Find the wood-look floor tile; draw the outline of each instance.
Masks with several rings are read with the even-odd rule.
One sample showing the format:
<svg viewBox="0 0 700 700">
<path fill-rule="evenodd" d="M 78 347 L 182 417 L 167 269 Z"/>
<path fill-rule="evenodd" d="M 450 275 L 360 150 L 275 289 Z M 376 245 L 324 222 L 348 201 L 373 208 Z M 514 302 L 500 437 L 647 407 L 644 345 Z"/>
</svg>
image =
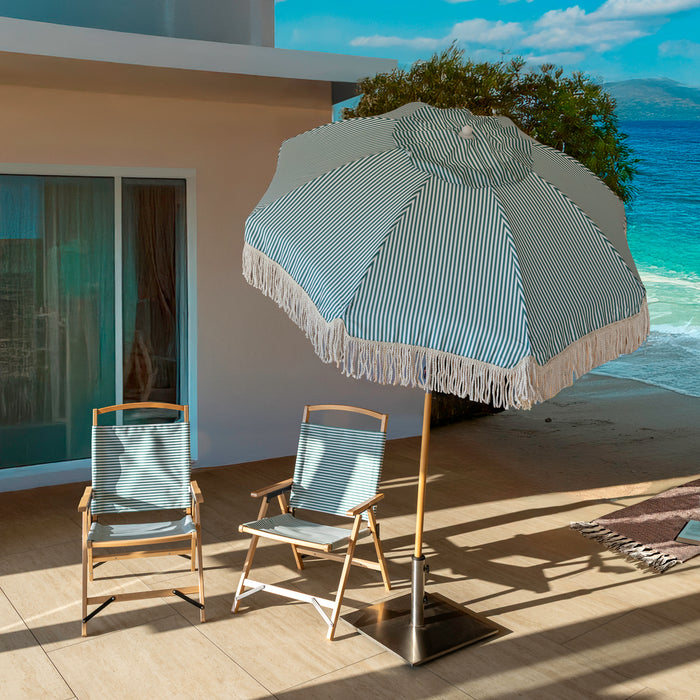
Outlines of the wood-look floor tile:
<svg viewBox="0 0 700 700">
<path fill-rule="evenodd" d="M 699 659 L 700 619 L 690 613 L 685 620 L 672 620 L 664 613 L 668 603 L 661 602 L 639 609 L 617 618 L 604 625 L 565 644 L 566 649 L 580 657 L 587 659 L 599 668 L 614 671 L 674 700 L 697 700 L 700 696 L 700 663 Z"/>
<path fill-rule="evenodd" d="M 80 526 L 69 517 L 67 512 L 63 513 L 52 510 L 48 511 L 37 510 L 12 517 L 4 513 L 0 525 L 0 537 L 3 544 L 3 554 L 9 555 L 28 551 L 36 547 L 36 543 L 40 542 L 45 546 L 62 544 L 68 542 L 80 542 L 81 532 Z"/>
<path fill-rule="evenodd" d="M 543 638 L 539 633 L 509 635 L 466 648 L 431 662 L 430 670 L 478 700 L 506 700 L 514 697 L 538 700 L 589 700 L 593 698 L 628 698 L 644 687 L 619 673 L 600 668 L 594 663 L 578 657 L 562 646 Z"/>
<path fill-rule="evenodd" d="M 0 562 L 0 584 L 22 620 L 9 616 L 2 673 L 17 689 L 39 672 L 51 698 L 55 676 L 36 655 L 37 639 L 78 697 L 177 697 L 178 689 L 158 679 L 175 677 L 188 697 L 230 697 L 238 689 L 244 697 L 367 697 L 556 698 L 635 698 L 639 700 L 690 700 L 699 685 L 697 643 L 700 634 L 699 557 L 660 575 L 643 573 L 618 556 L 568 528 L 570 521 L 593 519 L 697 477 L 697 400 L 630 383 L 589 377 L 532 411 L 510 411 L 432 431 L 423 550 L 431 569 L 426 587 L 498 622 L 511 633 L 412 669 L 341 621 L 336 642 L 325 641 L 325 624 L 311 605 L 260 593 L 243 600 L 239 615 L 229 613 L 250 538 L 237 532 L 238 523 L 256 518 L 258 503 L 248 492 L 292 475 L 293 457 L 195 472 L 205 498 L 202 514 L 208 622 L 200 624 L 197 609 L 175 598 L 114 604 L 90 622 L 90 638 L 80 638 L 80 517 L 76 510 L 82 483 L 0 495 L 0 538 L 5 544 Z M 413 550 L 420 437 L 389 442 L 381 487 L 386 496 L 378 512 L 394 590 L 387 595 L 376 571 L 351 570 L 343 613 L 408 589 Z M 304 572 L 297 572 L 289 549 L 279 544 L 260 546 L 252 577 L 331 598 L 340 569 L 332 562 L 309 562 Z M 113 562 L 97 569 L 93 592 L 122 585 L 130 590 L 189 585 L 196 581 L 184 559 L 167 558 Z M 640 415 L 631 396 L 652 396 Z M 181 681 L 189 670 L 197 683 Z"/>
<path fill-rule="evenodd" d="M 0 675 L 3 697 L 15 700 L 33 700 L 40 697 L 61 700 L 73 697 L 73 693 L 51 662 L 45 652 L 2 592 L 0 592 Z"/>
<path fill-rule="evenodd" d="M 322 675 L 313 680 L 277 693 L 279 700 L 325 700 L 329 698 L 336 700 L 354 700 L 359 697 L 377 700 L 396 700 L 397 696 L 405 700 L 426 700 L 430 698 L 445 700 L 469 700 L 471 696 L 447 682 L 432 672 L 429 666 L 411 668 L 393 654 L 384 651 L 372 657 L 327 674 Z"/>
<path fill-rule="evenodd" d="M 262 592 L 246 598 L 240 612 L 213 619 L 198 627 L 202 634 L 233 658 L 244 669 L 274 693 L 313 679 L 374 655 L 379 651 L 373 642 L 361 636 L 343 620 L 339 621 L 335 640 L 330 642 L 325 639 L 327 628 L 325 622 L 310 604 L 299 602 Z M 230 609 L 231 595 L 227 600 Z"/>
<path fill-rule="evenodd" d="M 263 698 L 269 696 L 269 692 L 224 653 L 213 645 L 179 615 L 172 615 L 130 629 L 91 638 L 81 643 L 50 652 L 50 657 L 79 699 L 120 700 L 124 698 L 184 699 L 199 698 Z"/>
<path fill-rule="evenodd" d="M 81 641 L 81 580 L 80 545 L 79 541 L 72 545 L 66 544 L 49 547 L 40 547 L 29 551 L 0 558 L 0 573 L 3 591 L 41 644 L 48 650 Z M 172 610 L 163 604 L 161 599 L 115 603 L 88 622 L 88 634 L 95 635 L 147 622 L 160 616 L 172 614 Z M 107 595 L 113 592 L 146 591 L 148 587 L 118 562 L 109 562 L 95 570 L 95 581 L 89 584 L 88 595 Z"/>
</svg>

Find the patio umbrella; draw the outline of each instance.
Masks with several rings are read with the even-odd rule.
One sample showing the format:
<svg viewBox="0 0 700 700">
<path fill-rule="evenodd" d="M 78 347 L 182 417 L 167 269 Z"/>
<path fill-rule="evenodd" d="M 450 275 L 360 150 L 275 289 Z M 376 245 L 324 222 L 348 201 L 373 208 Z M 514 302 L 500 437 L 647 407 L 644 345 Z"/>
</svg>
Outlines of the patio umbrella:
<svg viewBox="0 0 700 700">
<path fill-rule="evenodd" d="M 274 300 L 306 334 L 323 362 L 333 362 L 348 376 L 425 390 L 410 620 L 401 642 L 387 642 L 398 633 L 377 633 L 375 637 L 414 664 L 440 654 L 433 639 L 446 635 L 430 631 L 424 602 L 422 541 L 431 393 L 438 391 L 505 408 L 526 408 L 549 398 L 598 365 L 636 349 L 647 337 L 649 322 L 644 289 L 627 246 L 624 209 L 618 198 L 592 173 L 575 160 L 528 137 L 505 117 L 478 117 L 463 109 L 439 109 L 415 102 L 383 115 L 326 124 L 283 142 L 274 179 L 246 223 L 243 270 L 246 280 Z M 379 610 L 368 624 L 374 631 L 386 620 L 400 617 L 395 608 Z M 438 610 L 429 616 L 432 622 L 445 616 Z"/>
</svg>

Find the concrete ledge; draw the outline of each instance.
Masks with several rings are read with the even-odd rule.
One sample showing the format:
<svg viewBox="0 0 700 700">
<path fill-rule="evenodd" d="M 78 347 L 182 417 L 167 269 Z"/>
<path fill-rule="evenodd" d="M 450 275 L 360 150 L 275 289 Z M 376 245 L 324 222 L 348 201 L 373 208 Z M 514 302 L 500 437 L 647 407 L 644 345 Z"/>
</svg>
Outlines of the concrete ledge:
<svg viewBox="0 0 700 700">
<path fill-rule="evenodd" d="M 222 73 L 354 83 L 367 76 L 390 71 L 397 66 L 397 60 L 282 49 L 269 47 L 146 35 L 115 31 L 63 25 L 4 17 L 0 17 L 0 51 L 14 53 L 103 62 Z"/>
</svg>

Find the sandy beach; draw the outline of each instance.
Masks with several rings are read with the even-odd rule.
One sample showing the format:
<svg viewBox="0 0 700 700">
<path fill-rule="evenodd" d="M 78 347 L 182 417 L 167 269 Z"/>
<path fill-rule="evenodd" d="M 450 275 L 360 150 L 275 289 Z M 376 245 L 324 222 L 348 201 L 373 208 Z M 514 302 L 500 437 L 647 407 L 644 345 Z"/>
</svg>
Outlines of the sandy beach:
<svg viewBox="0 0 700 700">
<path fill-rule="evenodd" d="M 655 492 L 697 476 L 700 472 L 700 398 L 684 395 L 640 382 L 590 373 L 552 399 L 527 411 L 510 411 L 434 430 L 433 448 L 439 450 L 441 431 L 458 433 L 483 463 L 506 472 L 517 470 L 521 479 L 559 491 L 573 492 L 583 496 L 611 498 Z M 432 455 L 433 466 L 438 466 L 440 452 Z"/>
</svg>

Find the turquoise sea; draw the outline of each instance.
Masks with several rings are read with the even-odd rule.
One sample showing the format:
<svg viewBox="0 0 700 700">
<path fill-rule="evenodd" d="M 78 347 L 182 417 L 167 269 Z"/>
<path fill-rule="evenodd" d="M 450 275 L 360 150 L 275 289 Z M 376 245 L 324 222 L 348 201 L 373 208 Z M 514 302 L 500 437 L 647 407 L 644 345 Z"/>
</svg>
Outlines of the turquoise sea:
<svg viewBox="0 0 700 700">
<path fill-rule="evenodd" d="M 647 290 L 651 320 L 651 335 L 646 344 L 636 352 L 602 366 L 596 372 L 639 380 L 690 395 L 700 396 L 700 121 L 684 122 L 621 122 L 621 128 L 640 163 L 635 183 L 638 192 L 627 207 L 629 245 Z"/>
</svg>

